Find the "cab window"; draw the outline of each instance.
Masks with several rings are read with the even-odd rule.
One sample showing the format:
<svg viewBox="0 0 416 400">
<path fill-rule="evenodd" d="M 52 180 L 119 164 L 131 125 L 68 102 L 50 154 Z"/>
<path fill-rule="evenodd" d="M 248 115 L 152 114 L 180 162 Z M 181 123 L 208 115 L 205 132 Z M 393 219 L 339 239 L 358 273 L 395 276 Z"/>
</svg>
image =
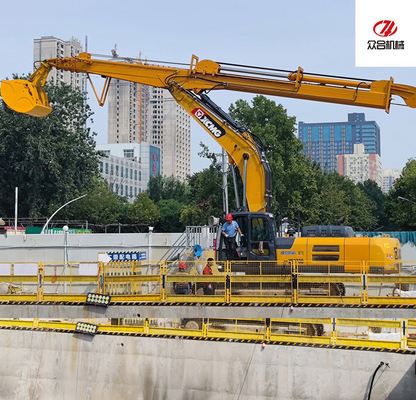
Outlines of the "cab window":
<svg viewBox="0 0 416 400">
<path fill-rule="evenodd" d="M 251 219 L 251 240 L 254 241 L 271 241 L 273 240 L 272 233 L 270 229 L 270 226 L 266 218 L 264 218 L 258 217 L 260 218 L 255 218 Z"/>
</svg>

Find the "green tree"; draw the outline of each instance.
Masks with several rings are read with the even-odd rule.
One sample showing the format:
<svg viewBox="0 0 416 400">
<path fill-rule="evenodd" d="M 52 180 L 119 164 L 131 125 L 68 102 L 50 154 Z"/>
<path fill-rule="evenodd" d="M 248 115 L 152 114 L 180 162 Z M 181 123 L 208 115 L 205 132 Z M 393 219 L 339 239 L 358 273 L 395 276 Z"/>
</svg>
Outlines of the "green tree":
<svg viewBox="0 0 416 400">
<path fill-rule="evenodd" d="M 181 213 L 184 208 L 183 204 L 174 199 L 160 200 L 156 205 L 159 211 L 160 215 L 160 221 L 156 225 L 156 230 L 159 232 L 182 232 L 185 230 L 185 226 L 180 222 Z"/>
<path fill-rule="evenodd" d="M 190 176 L 188 181 L 190 188 L 190 202 L 184 209 L 181 215 L 181 222 L 185 225 L 207 225 L 210 215 L 221 216 L 223 213 L 223 202 L 222 179 L 219 165 L 210 164 L 210 167 L 203 170 Z"/>
<path fill-rule="evenodd" d="M 316 168 L 301 152 L 303 145 L 295 135 L 296 127 L 296 117 L 289 117 L 283 106 L 263 96 L 255 96 L 251 106 L 245 100 L 239 100 L 230 106 L 229 110 L 232 117 L 251 130 L 254 134 L 260 138 L 264 145 L 266 155 L 272 171 L 274 210 L 278 210 L 284 207 L 296 207 L 303 211 L 306 203 L 310 203 L 316 190 L 316 183 L 313 178 Z"/>
<path fill-rule="evenodd" d="M 348 177 L 342 176 L 334 171 L 329 173 L 319 168 L 315 170 L 314 178 L 316 183 L 316 192 L 307 204 L 310 204 L 310 208 L 303 209 L 303 225 L 334 225 L 341 217 L 345 218 L 344 225 L 350 225 L 354 230 L 361 231 L 367 231 L 373 229 L 377 223 L 377 220 L 373 213 L 375 206 L 374 202 L 352 181 Z"/>
<path fill-rule="evenodd" d="M 416 230 L 416 159 L 410 159 L 406 164 L 399 178 L 394 183 L 387 197 L 386 212 L 394 229 L 403 230 Z"/>
<path fill-rule="evenodd" d="M 186 203 L 188 194 L 188 188 L 186 184 L 173 176 L 168 177 L 162 176 L 159 173 L 155 178 L 151 177 L 148 183 L 148 190 L 149 198 L 156 203 L 162 200 L 174 199 L 180 203 Z"/>
<path fill-rule="evenodd" d="M 141 192 L 136 198 L 132 205 L 127 208 L 126 215 L 130 223 L 134 224 L 138 224 L 146 226 L 152 225 L 154 226 L 160 219 L 160 213 L 157 207 L 149 197 L 147 192 Z"/>
<path fill-rule="evenodd" d="M 296 121 L 294 117 L 289 117 L 283 107 L 263 96 L 256 96 L 252 101 L 251 107 L 246 101 L 240 100 L 230 107 L 230 113 L 233 118 L 250 129 L 263 142 L 267 158 L 271 167 L 273 187 L 274 207 L 276 211 L 291 208 L 288 212 L 293 212 L 292 217 L 296 216 L 296 210 L 301 211 L 302 225 L 329 224 L 335 224 L 340 217 L 345 217 L 345 221 L 357 230 L 368 230 L 376 225 L 376 220 L 372 213 L 375 204 L 350 180 L 335 172 L 325 173 L 319 165 L 308 160 L 301 152 L 303 145 L 295 135 L 296 127 Z"/>
<path fill-rule="evenodd" d="M 90 223 L 95 224 L 104 225 L 119 222 L 121 201 L 113 192 L 107 182 L 101 178 L 94 178 L 88 191 L 86 192 L 87 196 L 71 204 L 64 208 L 57 214 L 57 218 L 64 216 L 65 219 L 80 220 L 88 220 Z M 49 204 L 48 213 L 50 215 L 61 206 L 59 205 Z"/>
<path fill-rule="evenodd" d="M 363 183 L 358 183 L 357 186 L 374 202 L 375 206 L 373 211 L 373 215 L 377 221 L 377 230 L 390 230 L 390 223 L 388 218 L 385 212 L 385 208 L 387 200 L 387 196 L 383 193 L 379 185 L 375 182 L 371 180 L 368 180 Z"/>
<path fill-rule="evenodd" d="M 98 155 L 95 149 L 94 133 L 84 126 L 92 113 L 81 92 L 73 89 L 65 84 L 58 86 L 47 84 L 46 90 L 53 109 L 52 113 L 43 118 L 39 118 L 17 113 L 11 110 L 1 101 L 0 108 L 0 177 L 2 184 L 2 189 L 0 193 L 0 211 L 2 215 L 13 215 L 14 209 L 14 188 L 19 187 L 19 214 L 31 217 L 47 216 L 49 204 L 61 205 L 76 197 L 75 193 L 85 193 L 91 185 L 93 179 L 98 176 Z"/>
</svg>

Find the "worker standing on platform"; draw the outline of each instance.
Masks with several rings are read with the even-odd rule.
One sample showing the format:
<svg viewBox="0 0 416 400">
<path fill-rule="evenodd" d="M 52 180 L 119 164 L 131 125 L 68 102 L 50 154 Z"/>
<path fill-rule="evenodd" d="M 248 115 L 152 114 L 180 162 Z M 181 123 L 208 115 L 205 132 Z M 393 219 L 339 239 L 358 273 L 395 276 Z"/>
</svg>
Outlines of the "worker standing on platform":
<svg viewBox="0 0 416 400">
<path fill-rule="evenodd" d="M 203 285 L 203 291 L 204 295 L 213 295 L 215 294 L 215 290 L 214 283 L 208 282 L 204 282 Z M 213 258 L 208 258 L 207 260 L 207 264 L 204 269 L 203 271 L 203 275 L 213 275 L 212 267 L 214 260 Z"/>
<path fill-rule="evenodd" d="M 243 235 L 241 231 L 237 222 L 233 220 L 232 214 L 226 214 L 226 223 L 222 227 L 222 233 L 225 237 L 225 241 L 227 252 L 227 260 L 230 261 L 238 259 L 238 255 L 236 249 L 236 238 L 235 238 L 237 231 L 242 237 Z"/>
<path fill-rule="evenodd" d="M 176 294 L 185 295 L 192 294 L 191 285 L 191 283 L 187 282 L 174 282 L 174 290 Z M 177 274 L 175 275 L 189 275 L 186 271 L 186 264 L 182 261 L 179 265 Z"/>
</svg>

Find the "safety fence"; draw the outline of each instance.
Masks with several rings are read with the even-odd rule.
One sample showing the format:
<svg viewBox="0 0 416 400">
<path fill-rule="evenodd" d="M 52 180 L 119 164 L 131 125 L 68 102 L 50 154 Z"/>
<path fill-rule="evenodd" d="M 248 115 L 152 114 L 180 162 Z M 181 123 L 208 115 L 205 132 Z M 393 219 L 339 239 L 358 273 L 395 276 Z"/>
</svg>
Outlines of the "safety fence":
<svg viewBox="0 0 416 400">
<path fill-rule="evenodd" d="M 204 275 L 205 261 L 184 261 L 185 268 L 179 270 L 179 262 L 124 261 L 104 263 L 98 262 L 40 263 L 0 263 L 0 300 L 55 301 L 85 301 L 86 293 L 97 293 L 111 296 L 112 301 L 139 301 L 193 303 L 266 303 L 305 304 L 394 305 L 415 305 L 416 291 L 416 275 L 413 275 L 416 262 L 397 263 L 385 266 L 372 266 L 367 263 L 362 263 L 305 265 L 294 262 L 280 265 L 272 262 L 216 262 L 212 267 L 212 275 Z"/>
<path fill-rule="evenodd" d="M 187 339 L 221 340 L 271 344 L 294 344 L 312 346 L 341 348 L 353 350 L 366 350 L 385 349 L 396 352 L 416 349 L 416 319 L 379 320 L 375 319 L 342 319 L 336 318 L 314 319 L 212 319 L 208 318 L 200 319 L 147 319 L 134 318 L 130 319 L 97 320 L 93 319 L 83 320 L 42 320 L 38 319 L 28 320 L 0 319 L 0 329 L 35 330 L 66 332 L 79 332 L 87 334 L 112 334 L 132 336 L 148 336 L 166 338 L 183 337 Z M 84 323 L 88 328 L 84 331 L 78 327 Z"/>
</svg>

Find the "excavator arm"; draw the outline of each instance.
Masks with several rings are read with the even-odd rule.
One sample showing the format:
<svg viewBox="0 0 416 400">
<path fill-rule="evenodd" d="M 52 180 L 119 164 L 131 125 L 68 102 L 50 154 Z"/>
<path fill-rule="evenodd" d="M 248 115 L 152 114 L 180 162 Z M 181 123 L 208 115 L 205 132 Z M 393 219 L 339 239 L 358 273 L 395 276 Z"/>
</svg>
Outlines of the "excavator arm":
<svg viewBox="0 0 416 400">
<path fill-rule="evenodd" d="M 2 81 L 1 94 L 7 105 L 16 111 L 38 116 L 47 115 L 48 105 L 43 90 L 46 77 L 52 67 L 63 70 L 81 73 L 101 75 L 106 78 L 106 84 L 99 102 L 102 104 L 111 78 L 114 78 L 167 89 L 173 80 L 184 88 L 198 94 L 212 90 L 227 90 L 326 102 L 383 109 L 388 113 L 393 95 L 401 97 L 409 107 L 416 108 L 416 88 L 408 85 L 394 84 L 393 79 L 376 81 L 348 78 L 341 78 L 318 75 L 306 75 L 301 67 L 295 72 L 291 72 L 272 69 L 238 66 L 206 60 L 200 60 L 193 55 L 189 69 L 161 66 L 138 62 L 120 62 L 92 59 L 90 54 L 82 53 L 77 57 L 49 59 L 43 62 L 28 81 Z"/>
<path fill-rule="evenodd" d="M 190 91 L 185 89 L 174 81 L 169 88 L 170 92 L 175 99 L 211 136 L 227 153 L 231 161 L 239 170 L 243 179 L 243 210 L 245 207 L 245 199 L 247 202 L 248 210 L 262 212 L 271 212 L 272 204 L 271 171 L 262 146 L 259 140 L 255 140 L 252 134 L 246 129 L 238 124 L 227 114 L 217 106 L 205 95 L 198 97 Z"/>
</svg>

